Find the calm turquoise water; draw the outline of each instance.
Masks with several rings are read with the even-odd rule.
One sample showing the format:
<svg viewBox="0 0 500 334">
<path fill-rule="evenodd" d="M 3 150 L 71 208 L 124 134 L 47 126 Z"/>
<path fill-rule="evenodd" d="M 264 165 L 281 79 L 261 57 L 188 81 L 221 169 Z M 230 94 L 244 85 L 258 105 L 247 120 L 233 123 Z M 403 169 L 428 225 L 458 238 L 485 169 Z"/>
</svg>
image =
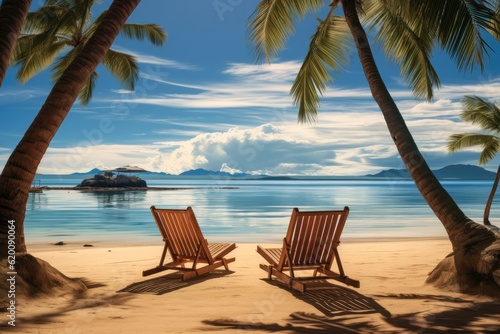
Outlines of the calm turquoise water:
<svg viewBox="0 0 500 334">
<path fill-rule="evenodd" d="M 154 221 L 149 210 L 150 206 L 177 208 L 193 207 L 203 232 L 209 241 L 264 242 L 279 242 L 286 232 L 292 208 L 297 207 L 302 210 L 340 209 L 347 205 L 351 210 L 343 235 L 347 237 L 423 237 L 446 236 L 444 229 L 422 198 L 412 182 L 402 181 L 395 182 L 375 181 L 243 181 L 191 180 L 148 180 L 148 186 L 183 187 L 193 188 L 167 191 L 88 192 L 60 190 L 50 190 L 40 194 L 30 193 L 25 223 L 27 242 L 45 242 L 70 241 L 97 242 L 102 241 L 136 243 L 161 241 Z M 480 222 L 486 200 L 491 188 L 491 181 L 451 181 L 442 183 L 455 200 L 468 216 Z M 74 186 L 77 182 L 70 180 L 59 180 L 46 185 L 59 185 Z M 494 203 L 491 215 L 492 223 L 498 215 L 498 203 Z M 219 187 L 237 187 L 234 189 L 223 189 Z"/>
</svg>

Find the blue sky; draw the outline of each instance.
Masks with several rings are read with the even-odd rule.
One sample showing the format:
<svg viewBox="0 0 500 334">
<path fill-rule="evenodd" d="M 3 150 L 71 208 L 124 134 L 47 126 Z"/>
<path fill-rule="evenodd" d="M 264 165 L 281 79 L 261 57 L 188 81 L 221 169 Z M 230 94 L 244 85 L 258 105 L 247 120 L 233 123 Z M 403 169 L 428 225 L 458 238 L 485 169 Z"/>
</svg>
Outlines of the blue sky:
<svg viewBox="0 0 500 334">
<path fill-rule="evenodd" d="M 362 175 L 390 168 L 404 168 L 388 132 L 381 114 L 372 98 L 355 53 L 351 53 L 351 64 L 344 72 L 333 75 L 334 82 L 324 95 L 317 121 L 313 124 L 300 124 L 297 120 L 297 108 L 293 106 L 289 90 L 307 49 L 309 37 L 315 30 L 315 14 L 298 23 L 296 34 L 271 64 L 257 64 L 246 38 L 246 22 L 258 2 L 245 0 L 209 0 L 159 1 L 143 0 L 128 21 L 136 23 L 158 23 L 168 32 L 168 40 L 164 47 L 155 47 L 146 42 L 117 39 L 112 47 L 134 54 L 140 63 L 141 73 L 134 92 L 127 91 L 102 68 L 97 68 L 100 76 L 92 102 L 86 107 L 75 104 L 51 144 L 38 170 L 42 174 L 59 174 L 88 171 L 93 168 L 111 168 L 127 165 L 137 165 L 149 170 L 177 174 L 187 170 L 199 168 L 271 175 Z M 467 94 L 475 94 L 496 101 L 500 95 L 499 45 L 491 44 L 498 52 L 492 53 L 483 73 L 457 73 L 453 63 L 444 55 L 436 54 L 434 62 L 443 83 L 432 102 L 417 101 L 400 77 L 397 65 L 386 60 L 375 44 L 373 48 L 382 74 L 420 148 L 432 169 L 436 169 L 451 164 L 477 164 L 479 150 L 449 154 L 446 149 L 447 137 L 454 133 L 477 131 L 475 127 L 460 122 L 461 98 Z M 4 164 L 39 110 L 52 86 L 49 73 L 41 73 L 23 86 L 15 81 L 16 68 L 10 68 L 0 91 L 0 168 Z M 112 2 L 105 0 L 102 5 L 94 6 L 94 16 Z M 495 171 L 500 160 L 496 159 L 484 167 Z"/>
</svg>

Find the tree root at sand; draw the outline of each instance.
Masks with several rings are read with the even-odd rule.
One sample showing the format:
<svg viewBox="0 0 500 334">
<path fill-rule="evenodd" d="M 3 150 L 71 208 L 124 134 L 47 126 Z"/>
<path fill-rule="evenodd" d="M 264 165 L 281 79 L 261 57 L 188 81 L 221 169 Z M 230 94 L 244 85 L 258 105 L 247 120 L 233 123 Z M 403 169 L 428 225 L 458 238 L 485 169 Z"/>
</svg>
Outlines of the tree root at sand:
<svg viewBox="0 0 500 334">
<path fill-rule="evenodd" d="M 0 261 L 1 275 L 6 277 L 2 277 L 0 283 L 0 291 L 6 291 L 0 297 L 0 312 L 5 312 L 13 299 L 17 301 L 29 299 L 45 296 L 77 295 L 86 291 L 87 287 L 81 280 L 69 278 L 46 262 L 27 253 L 17 253 L 15 259 L 15 270 L 10 269 L 6 260 Z M 12 291 L 11 294 L 6 292 Z"/>
<path fill-rule="evenodd" d="M 431 272 L 425 283 L 431 284 L 440 289 L 456 292 L 478 295 L 483 295 L 495 298 L 500 298 L 500 237 L 497 233 L 494 241 L 487 241 L 473 244 L 458 250 L 450 254 L 437 265 Z"/>
</svg>

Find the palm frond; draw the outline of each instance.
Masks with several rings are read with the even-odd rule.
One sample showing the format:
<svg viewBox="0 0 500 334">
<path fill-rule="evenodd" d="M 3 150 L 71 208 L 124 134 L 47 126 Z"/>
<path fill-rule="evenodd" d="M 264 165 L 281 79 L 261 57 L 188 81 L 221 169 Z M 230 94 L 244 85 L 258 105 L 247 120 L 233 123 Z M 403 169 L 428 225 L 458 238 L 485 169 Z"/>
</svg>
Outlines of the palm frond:
<svg viewBox="0 0 500 334">
<path fill-rule="evenodd" d="M 44 5 L 50 5 L 62 7 L 66 8 L 74 12 L 79 13 L 82 18 L 86 18 L 91 19 L 91 9 L 94 5 L 98 3 L 102 3 L 102 1 L 90 0 L 46 0 Z"/>
<path fill-rule="evenodd" d="M 79 96 L 78 98 L 81 105 L 84 106 L 88 104 L 91 101 L 96 82 L 99 76 L 97 72 L 95 71 L 94 71 L 89 78 L 89 79 L 80 92 Z"/>
<path fill-rule="evenodd" d="M 496 0 L 496 7 L 494 7 L 495 13 L 495 19 L 491 19 L 491 28 L 489 29 L 488 30 L 491 35 L 498 41 L 500 41 L 500 1 Z"/>
<path fill-rule="evenodd" d="M 83 44 L 73 48 L 65 54 L 64 55 L 57 58 L 53 65 L 52 72 L 51 81 L 56 82 L 71 63 L 81 51 L 83 49 L 84 45 Z"/>
<path fill-rule="evenodd" d="M 157 24 L 134 24 L 128 23 L 123 26 L 120 33 L 125 36 L 129 38 L 134 38 L 140 40 L 148 39 L 152 44 L 156 46 L 160 46 L 164 45 L 167 37 L 167 33 Z"/>
<path fill-rule="evenodd" d="M 37 11 L 29 12 L 23 30 L 23 34 L 35 34 L 50 31 L 54 34 L 62 34 L 71 35 L 75 30 L 76 23 L 78 20 L 78 14 L 70 9 L 65 7 L 54 5 L 41 6 Z"/>
<path fill-rule="evenodd" d="M 92 24 L 88 25 L 86 29 L 83 33 L 83 34 L 89 38 L 93 35 L 107 13 L 109 11 L 105 10 L 94 20 L 94 21 Z"/>
<path fill-rule="evenodd" d="M 58 22 L 60 18 L 67 9 L 57 6 L 50 5 L 40 6 L 36 11 L 30 12 L 27 15 L 23 29 L 23 34 L 37 34 L 52 28 L 54 26 L 54 22 Z"/>
<path fill-rule="evenodd" d="M 485 146 L 483 146 L 483 150 L 480 155 L 479 161 L 480 162 L 478 163 L 483 165 L 494 158 L 500 151 L 500 143 L 499 138 L 495 137 L 495 139 L 491 141 Z"/>
<path fill-rule="evenodd" d="M 64 13 L 59 19 L 57 24 L 53 25 L 53 29 L 56 35 L 65 38 L 70 41 L 74 41 L 74 36 L 78 36 L 79 32 L 79 23 L 80 19 L 78 14 L 73 11 L 69 10 Z"/>
<path fill-rule="evenodd" d="M 349 63 L 348 52 L 352 45 L 349 29 L 343 17 L 334 16 L 330 14 L 323 22 L 319 20 L 319 24 L 315 33 L 311 38 L 309 50 L 300 69 L 291 89 L 291 94 L 294 99 L 294 103 L 299 105 L 299 121 L 308 122 L 315 120 L 320 101 L 320 95 L 322 95 L 330 80 L 332 79 L 329 70 L 338 71 Z"/>
<path fill-rule="evenodd" d="M 478 0 L 474 1 L 470 0 L 422 0 L 420 1 L 409 1 L 405 2 L 409 6 L 411 15 L 414 17 L 414 21 L 420 21 L 420 27 L 425 27 L 425 31 L 435 34 L 436 40 L 449 55 L 456 61 L 457 67 L 461 70 L 473 69 L 477 66 L 482 70 L 484 67 L 484 61 L 489 49 L 491 49 L 483 37 L 484 33 L 490 31 L 493 27 L 492 23 L 495 18 L 494 4 L 493 0 Z"/>
<path fill-rule="evenodd" d="M 440 80 L 431 62 L 431 54 L 433 46 L 433 39 L 431 34 L 422 34 L 419 28 L 412 24 L 411 20 L 405 19 L 411 15 L 406 12 L 408 9 L 401 5 L 401 1 L 385 1 L 372 0 L 364 2 L 364 17 L 368 24 L 370 30 L 377 29 L 376 41 L 382 43 L 386 56 L 394 60 L 400 64 L 400 70 L 401 74 L 409 83 L 416 98 L 425 98 L 429 101 L 433 96 L 433 87 L 440 87 Z"/>
<path fill-rule="evenodd" d="M 27 57 L 27 54 L 31 53 L 38 46 L 34 46 L 38 43 L 40 43 L 40 40 L 37 41 L 38 34 L 34 35 L 21 35 L 18 39 L 13 53 L 11 58 L 12 58 L 11 62 L 15 65 L 19 64 L 23 58 Z"/>
<path fill-rule="evenodd" d="M 485 100 L 477 96 L 470 95 L 463 97 L 462 104 L 464 108 L 460 116 L 463 121 L 472 123 L 480 126 L 482 130 L 489 131 L 500 134 L 500 107 L 494 103 Z"/>
<path fill-rule="evenodd" d="M 68 2 L 71 4 L 68 4 L 71 10 L 71 12 L 77 14 L 77 23 L 76 30 L 78 33 L 83 35 L 88 26 L 92 25 L 92 14 L 91 10 L 93 5 L 95 4 L 95 0 L 80 0 L 78 1 L 64 0 L 64 2 Z"/>
<path fill-rule="evenodd" d="M 317 11 L 325 5 L 323 0 L 263 0 L 258 5 L 250 17 L 248 27 L 248 38 L 255 50 L 255 54 L 258 61 L 265 59 L 268 61 L 276 55 L 278 51 L 282 49 L 286 41 L 294 31 L 294 21 L 303 18 L 308 12 Z"/>
<path fill-rule="evenodd" d="M 52 74 L 52 80 L 57 80 L 80 52 L 84 45 L 93 34 L 107 12 L 106 10 L 92 23 L 92 15 L 91 10 L 94 4 L 100 2 L 99 0 L 45 0 L 45 4 L 38 10 L 30 14 L 24 33 L 18 40 L 17 46 L 12 58 L 12 64 L 19 65 L 18 80 L 24 82 L 53 63 Z M 109 50 L 102 64 L 129 89 L 133 89 L 138 76 L 138 64 L 133 56 L 113 50 Z M 167 35 L 160 26 L 153 24 L 128 24 L 124 29 L 123 35 L 139 39 L 149 39 L 154 45 L 162 45 Z M 98 74 L 94 73 L 81 92 L 79 98 L 81 103 L 85 105 L 90 101 Z M 67 45 L 72 49 L 67 53 L 57 58 Z"/>
<path fill-rule="evenodd" d="M 492 159 L 500 152 L 500 138 L 496 136 L 484 134 L 472 133 L 464 133 L 462 134 L 456 134 L 449 137 L 448 142 L 448 148 L 449 152 L 453 152 L 461 150 L 465 148 L 470 148 L 478 146 L 483 148 L 479 160 L 479 164 L 485 164 Z"/>
<path fill-rule="evenodd" d="M 51 27 L 51 28 L 35 34 L 21 34 L 18 40 L 14 54 L 14 60 L 16 61 L 24 55 L 28 53 L 34 53 L 34 51 L 48 47 L 53 41 L 57 41 L 57 36 L 55 27 Z"/>
<path fill-rule="evenodd" d="M 67 44 L 63 41 L 64 42 L 57 42 L 51 43 L 42 47 L 37 48 L 35 53 L 32 49 L 31 52 L 24 51 L 21 56 L 21 58 L 15 60 L 16 64 L 21 64 L 16 76 L 19 82 L 24 83 L 40 72 L 44 70 L 50 66 L 59 53 L 66 48 Z"/>
<path fill-rule="evenodd" d="M 33 21 L 27 20 L 26 26 L 32 26 L 27 30 L 37 30 L 37 33 L 28 33 L 24 32 L 18 39 L 18 42 L 13 57 L 14 62 L 18 62 L 29 53 L 40 52 L 45 48 L 50 48 L 50 43 L 58 43 L 62 40 L 71 41 L 72 29 L 74 20 L 70 12 L 63 10 L 58 11 L 54 7 L 53 10 L 58 12 L 56 18 L 47 13 L 33 19 Z M 51 23 L 45 25 L 42 23 L 38 24 L 38 20 L 42 21 L 45 20 Z"/>
<path fill-rule="evenodd" d="M 134 56 L 111 49 L 107 53 L 103 61 L 103 64 L 111 73 L 114 76 L 123 84 L 125 88 L 130 90 L 134 90 L 135 82 L 138 78 L 138 73 L 139 71 L 137 63 Z"/>
<path fill-rule="evenodd" d="M 77 3 L 82 2 L 81 0 L 45 0 L 45 5 L 53 5 L 60 6 L 68 8 L 74 7 Z"/>
</svg>

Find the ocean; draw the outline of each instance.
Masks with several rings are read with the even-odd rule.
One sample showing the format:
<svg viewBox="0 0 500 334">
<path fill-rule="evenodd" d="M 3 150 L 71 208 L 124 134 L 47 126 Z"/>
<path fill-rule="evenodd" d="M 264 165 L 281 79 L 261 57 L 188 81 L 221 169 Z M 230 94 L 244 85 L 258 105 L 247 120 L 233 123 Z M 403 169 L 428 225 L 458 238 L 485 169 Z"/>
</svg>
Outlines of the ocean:
<svg viewBox="0 0 500 334">
<path fill-rule="evenodd" d="M 71 190 L 46 190 L 42 193 L 30 193 L 25 222 L 26 242 L 70 242 L 95 243 L 101 242 L 135 244 L 156 242 L 161 243 L 161 238 L 149 209 L 153 205 L 162 208 L 182 208 L 192 206 L 205 237 L 211 242 L 222 241 L 271 243 L 280 242 L 285 235 L 292 209 L 296 207 L 302 210 L 319 210 L 340 209 L 349 205 L 350 212 L 343 234 L 345 238 L 445 237 L 447 233 L 425 202 L 412 181 L 381 180 L 377 181 L 315 180 L 194 180 L 163 179 L 147 181 L 149 186 L 175 188 L 174 190 L 122 191 L 106 191 L 94 192 Z M 443 181 L 444 186 L 467 216 L 481 223 L 485 203 L 491 189 L 492 181 Z M 78 182 L 74 179 L 54 179 L 41 185 L 74 187 Z M 500 211 L 495 200 L 489 218 L 493 224 Z"/>
</svg>

